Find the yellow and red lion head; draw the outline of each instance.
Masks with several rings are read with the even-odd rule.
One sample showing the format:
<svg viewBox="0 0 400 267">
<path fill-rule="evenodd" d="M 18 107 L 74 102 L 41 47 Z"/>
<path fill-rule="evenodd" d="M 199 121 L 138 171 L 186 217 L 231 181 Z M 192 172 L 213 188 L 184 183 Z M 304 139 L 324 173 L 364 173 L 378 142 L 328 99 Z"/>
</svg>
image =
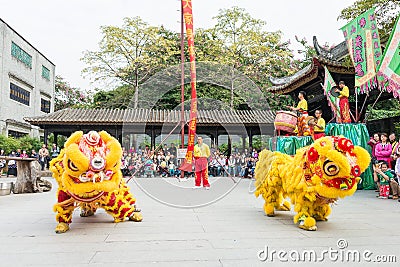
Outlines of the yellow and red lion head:
<svg viewBox="0 0 400 267">
<path fill-rule="evenodd" d="M 122 150 L 117 140 L 104 131 L 98 133 L 94 130 L 84 135 L 82 131 L 78 131 L 71 135 L 65 144 L 65 147 L 59 157 L 52 161 L 51 170 L 55 173 L 55 177 L 60 185 L 75 199 L 79 201 L 88 202 L 100 197 L 105 192 L 110 192 L 118 188 L 122 178 L 120 169 L 121 163 Z"/>
<path fill-rule="evenodd" d="M 311 186 L 315 186 L 315 191 L 321 196 L 328 198 L 332 198 L 343 197 L 351 195 L 356 191 L 360 175 L 368 168 L 370 161 L 370 156 L 368 152 L 359 146 L 354 146 L 351 140 L 343 137 L 336 137 L 327 137 L 316 140 L 314 144 L 304 150 L 304 152 L 296 155 L 295 160 L 300 160 L 304 162 L 304 178 L 307 184 Z"/>
</svg>

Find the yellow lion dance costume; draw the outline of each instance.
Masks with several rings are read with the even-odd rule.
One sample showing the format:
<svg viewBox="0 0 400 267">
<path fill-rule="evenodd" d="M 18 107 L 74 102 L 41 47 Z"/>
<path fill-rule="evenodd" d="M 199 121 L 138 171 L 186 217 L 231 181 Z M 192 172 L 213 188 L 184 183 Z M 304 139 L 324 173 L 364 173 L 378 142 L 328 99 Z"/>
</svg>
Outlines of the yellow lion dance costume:
<svg viewBox="0 0 400 267">
<path fill-rule="evenodd" d="M 120 222 L 128 218 L 133 221 L 142 221 L 142 216 L 139 210 L 135 206 L 135 201 L 124 181 L 120 170 L 121 164 L 122 149 L 118 141 L 114 138 L 104 131 L 98 133 L 94 131 L 84 134 L 81 130 L 72 134 L 65 143 L 65 148 L 60 152 L 59 156 L 51 161 L 50 165 L 50 169 L 59 186 L 57 194 L 58 199 L 58 203 L 54 205 L 54 211 L 57 212 L 56 219 L 59 223 L 55 229 L 56 233 L 63 233 L 69 230 L 69 225 L 72 220 L 72 215 L 75 208 L 81 207 L 81 216 L 85 217 L 93 215 L 98 208 L 102 208 L 114 218 L 114 222 Z"/>
<path fill-rule="evenodd" d="M 274 210 L 290 211 L 290 204 L 283 199 L 289 197 L 296 213 L 294 217 L 294 224 L 299 223 L 299 227 L 303 229 L 313 231 L 317 230 L 316 221 L 326 221 L 331 209 L 329 204 L 334 202 L 339 198 L 352 195 L 356 190 L 360 175 L 370 164 L 370 155 L 363 147 L 355 146 L 348 138 L 328 136 L 317 140 L 310 146 L 299 149 L 294 157 L 278 152 L 264 150 L 260 153 L 258 162 L 255 169 L 256 185 L 255 197 L 262 195 L 265 201 L 264 210 L 267 216 L 274 216 Z"/>
</svg>

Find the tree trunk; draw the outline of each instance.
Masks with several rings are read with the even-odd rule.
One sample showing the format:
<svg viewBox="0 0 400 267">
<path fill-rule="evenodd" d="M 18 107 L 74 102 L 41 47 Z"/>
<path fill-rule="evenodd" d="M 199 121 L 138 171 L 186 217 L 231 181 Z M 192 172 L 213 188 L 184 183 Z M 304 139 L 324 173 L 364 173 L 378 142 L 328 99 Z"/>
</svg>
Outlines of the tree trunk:
<svg viewBox="0 0 400 267">
<path fill-rule="evenodd" d="M 35 160 L 30 161 L 28 160 L 17 160 L 17 178 L 16 183 L 14 187 L 14 192 L 15 194 L 26 193 L 33 193 L 38 192 L 40 191 L 37 185 L 37 179 L 39 176 L 40 164 Z"/>
</svg>

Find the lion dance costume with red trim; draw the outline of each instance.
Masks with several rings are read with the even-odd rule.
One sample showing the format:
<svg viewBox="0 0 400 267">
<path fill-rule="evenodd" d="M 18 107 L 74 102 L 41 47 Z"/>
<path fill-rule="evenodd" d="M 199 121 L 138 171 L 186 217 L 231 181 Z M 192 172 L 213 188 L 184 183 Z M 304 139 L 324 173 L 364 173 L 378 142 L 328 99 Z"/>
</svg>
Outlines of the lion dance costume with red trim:
<svg viewBox="0 0 400 267">
<path fill-rule="evenodd" d="M 85 217 L 93 215 L 98 208 L 102 208 L 114 218 L 114 222 L 122 222 L 127 218 L 132 221 L 142 221 L 142 216 L 139 210 L 135 208 L 135 200 L 122 178 L 122 174 L 120 169 L 121 163 L 122 150 L 119 142 L 105 131 L 99 132 L 91 131 L 85 135 L 81 130 L 72 134 L 65 143 L 65 147 L 57 158 L 53 159 L 50 164 L 50 169 L 59 186 L 57 194 L 58 202 L 54 206 L 54 211 L 57 212 L 56 218 L 58 224 L 55 230 L 58 233 L 63 233 L 69 230 L 69 225 L 72 220 L 72 215 L 75 208 L 81 208 L 81 216 Z"/>
<path fill-rule="evenodd" d="M 316 221 L 326 221 L 331 211 L 330 204 L 335 202 L 339 198 L 353 195 L 356 190 L 360 175 L 370 164 L 370 154 L 360 146 L 354 146 L 350 139 L 342 137 L 334 137 L 330 136 L 318 139 L 310 146 L 299 149 L 294 157 L 278 152 L 264 150 L 260 153 L 258 162 L 255 169 L 256 183 L 255 196 L 262 195 L 265 201 L 264 210 L 268 216 L 274 216 L 274 210 L 290 211 L 290 203 L 284 199 L 289 197 L 294 207 L 295 214 L 293 222 L 303 229 L 313 231 L 317 229 Z"/>
</svg>

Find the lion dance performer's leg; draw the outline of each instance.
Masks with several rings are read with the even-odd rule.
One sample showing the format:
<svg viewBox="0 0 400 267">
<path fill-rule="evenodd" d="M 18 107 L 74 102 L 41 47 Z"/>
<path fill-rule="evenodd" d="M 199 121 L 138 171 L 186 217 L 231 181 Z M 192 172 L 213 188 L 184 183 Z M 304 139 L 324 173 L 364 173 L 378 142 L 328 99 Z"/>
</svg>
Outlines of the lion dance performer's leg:
<svg viewBox="0 0 400 267">
<path fill-rule="evenodd" d="M 59 222 L 55 229 L 56 233 L 63 233 L 69 230 L 69 224 L 71 223 L 72 219 L 72 214 L 75 207 L 74 203 L 75 203 L 74 199 L 65 192 L 61 190 L 58 190 L 58 203 L 54 205 L 54 211 L 57 212 L 56 219 Z"/>
<path fill-rule="evenodd" d="M 135 203 L 135 199 L 130 192 L 128 188 L 122 180 L 120 189 L 104 194 L 104 195 L 100 202 L 101 206 L 105 209 L 107 213 L 114 217 L 114 222 L 121 222 L 128 218 L 132 221 L 140 222 L 143 218 L 141 214 L 139 209 L 136 208 Z"/>
<path fill-rule="evenodd" d="M 256 180 L 256 189 L 255 194 L 257 198 L 260 195 L 262 195 L 265 201 L 264 207 L 264 211 L 267 216 L 275 216 L 274 211 L 277 210 L 287 211 L 290 210 L 290 205 L 288 201 L 284 201 L 283 194 L 282 181 L 279 175 L 279 164 L 286 161 L 289 156 L 281 154 L 277 154 L 273 152 L 267 150 L 263 150 L 259 156 L 259 162 L 256 166 L 255 174 Z"/>
<path fill-rule="evenodd" d="M 94 215 L 97 209 L 98 204 L 96 203 L 98 202 L 93 202 L 89 203 L 83 203 L 80 205 L 81 211 L 80 216 L 83 217 L 88 217 Z"/>
<path fill-rule="evenodd" d="M 73 210 L 75 209 L 75 200 L 68 194 L 63 190 L 59 188 L 57 194 L 58 201 L 53 208 L 56 213 L 57 211 L 56 218 L 58 224 L 55 229 L 56 233 L 63 233 L 69 230 L 69 224 L 71 223 Z M 50 169 L 53 173 L 53 176 L 56 180 L 59 185 L 62 184 L 61 177 L 63 172 L 62 159 L 64 155 L 64 150 L 62 150 L 57 158 L 54 158 L 50 163 Z"/>
<path fill-rule="evenodd" d="M 325 221 L 329 220 L 327 218 L 331 211 L 331 206 L 330 208 L 329 204 L 323 204 L 316 206 L 314 210 L 314 213 L 312 217 L 316 219 L 316 221 Z"/>
<path fill-rule="evenodd" d="M 298 193 L 296 200 L 295 208 L 294 209 L 296 213 L 298 214 L 294 216 L 294 222 L 295 224 L 299 223 L 299 228 L 306 230 L 313 231 L 317 230 L 316 221 L 316 219 L 312 216 L 316 213 L 318 213 L 318 209 L 317 211 L 315 210 L 317 203 L 315 203 L 316 198 L 315 195 L 307 194 L 307 192 L 303 192 L 299 194 Z M 329 213 L 325 215 L 327 216 Z"/>
</svg>

